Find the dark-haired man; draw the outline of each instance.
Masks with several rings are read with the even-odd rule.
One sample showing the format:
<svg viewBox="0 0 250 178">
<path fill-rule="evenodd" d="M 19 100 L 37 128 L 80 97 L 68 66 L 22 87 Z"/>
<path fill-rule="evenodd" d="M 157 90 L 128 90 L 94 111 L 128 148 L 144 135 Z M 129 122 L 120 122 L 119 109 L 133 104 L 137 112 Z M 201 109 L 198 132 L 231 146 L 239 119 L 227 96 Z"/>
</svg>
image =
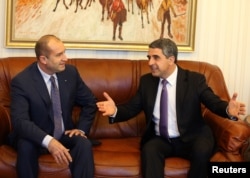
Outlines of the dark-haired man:
<svg viewBox="0 0 250 178">
<path fill-rule="evenodd" d="M 148 56 L 148 62 L 151 72 L 141 77 L 138 90 L 134 97 L 127 103 L 116 106 L 111 97 L 104 91 L 104 95 L 107 100 L 96 103 L 99 109 L 105 115 L 110 116 L 110 123 L 125 121 L 140 113 L 138 112 L 144 111 L 146 119 L 146 131 L 142 138 L 141 145 L 142 174 L 144 178 L 164 178 L 164 170 L 165 158 L 173 156 L 179 156 L 190 160 L 191 166 L 188 174 L 188 178 L 207 178 L 207 165 L 214 149 L 214 140 L 212 132 L 208 125 L 206 125 L 201 114 L 201 103 L 213 112 L 223 117 L 229 117 L 233 116 L 237 117 L 242 114 L 245 114 L 245 104 L 236 101 L 237 94 L 233 94 L 232 98 L 229 102 L 221 100 L 218 96 L 213 93 L 212 89 L 208 86 L 204 75 L 183 69 L 178 66 L 177 58 L 178 52 L 177 46 L 172 40 L 163 38 L 154 41 L 149 45 Z"/>
</svg>

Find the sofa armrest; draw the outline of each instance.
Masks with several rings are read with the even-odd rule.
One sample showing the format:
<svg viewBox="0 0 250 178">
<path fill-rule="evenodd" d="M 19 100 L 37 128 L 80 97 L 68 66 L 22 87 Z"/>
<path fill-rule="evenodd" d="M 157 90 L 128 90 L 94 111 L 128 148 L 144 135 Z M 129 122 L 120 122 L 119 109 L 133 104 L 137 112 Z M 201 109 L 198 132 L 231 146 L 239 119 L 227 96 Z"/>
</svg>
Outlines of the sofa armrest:
<svg viewBox="0 0 250 178">
<path fill-rule="evenodd" d="M 8 135 L 11 130 L 11 125 L 10 116 L 8 110 L 4 107 L 0 105 L 0 145 L 4 144 L 5 143 L 6 143 L 8 136 Z"/>
<path fill-rule="evenodd" d="M 245 146 L 247 143 L 248 139 L 250 136 L 250 128 L 245 122 L 240 119 L 238 121 L 234 121 L 220 117 L 210 111 L 206 109 L 203 114 L 204 114 L 204 118 L 208 125 L 210 126 L 213 131 L 218 146 L 221 151 L 224 152 L 236 155 L 237 154 L 241 154 L 242 150 Z"/>
</svg>

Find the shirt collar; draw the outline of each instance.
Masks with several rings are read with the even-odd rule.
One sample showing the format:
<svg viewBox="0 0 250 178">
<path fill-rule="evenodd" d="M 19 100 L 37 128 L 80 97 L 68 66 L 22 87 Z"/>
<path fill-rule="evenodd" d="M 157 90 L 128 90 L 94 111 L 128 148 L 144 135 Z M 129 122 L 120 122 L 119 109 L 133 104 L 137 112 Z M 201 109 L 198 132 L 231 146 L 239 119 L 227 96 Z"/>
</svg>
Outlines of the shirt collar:
<svg viewBox="0 0 250 178">
<path fill-rule="evenodd" d="M 43 78 L 46 82 L 50 81 L 50 78 L 52 76 L 48 74 L 43 71 L 42 70 L 37 63 L 37 66 Z M 57 78 L 56 74 L 53 74 L 53 75 L 55 78 L 56 80 Z"/>
<path fill-rule="evenodd" d="M 176 65 L 176 67 L 171 75 L 166 79 L 171 86 L 172 86 L 176 85 L 177 79 L 178 68 Z M 161 81 L 163 80 L 162 78 Z"/>
</svg>

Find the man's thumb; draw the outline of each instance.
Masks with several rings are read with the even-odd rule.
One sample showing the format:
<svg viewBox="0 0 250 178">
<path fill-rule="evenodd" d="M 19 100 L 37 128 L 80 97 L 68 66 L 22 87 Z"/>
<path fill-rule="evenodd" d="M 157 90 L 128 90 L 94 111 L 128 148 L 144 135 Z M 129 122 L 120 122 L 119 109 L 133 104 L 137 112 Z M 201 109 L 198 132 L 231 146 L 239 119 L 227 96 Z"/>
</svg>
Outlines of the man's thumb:
<svg viewBox="0 0 250 178">
<path fill-rule="evenodd" d="M 105 92 L 103 94 L 106 99 L 108 100 L 112 100 L 112 98 L 107 94 L 109 93 Z"/>
<path fill-rule="evenodd" d="M 237 97 L 237 93 L 234 93 L 232 97 L 232 101 L 233 99 L 235 101 Z"/>
</svg>

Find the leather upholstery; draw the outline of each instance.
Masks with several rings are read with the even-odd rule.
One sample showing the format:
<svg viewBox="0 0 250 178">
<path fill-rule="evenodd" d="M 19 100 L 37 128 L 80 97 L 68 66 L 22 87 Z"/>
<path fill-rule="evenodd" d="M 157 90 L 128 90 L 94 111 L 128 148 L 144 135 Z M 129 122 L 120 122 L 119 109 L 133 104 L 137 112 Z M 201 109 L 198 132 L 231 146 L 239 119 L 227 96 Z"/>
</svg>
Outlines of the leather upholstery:
<svg viewBox="0 0 250 178">
<path fill-rule="evenodd" d="M 145 122 L 143 113 L 128 121 L 120 123 L 108 124 L 108 118 L 103 116 L 97 112 L 89 137 L 101 141 L 101 145 L 93 147 L 95 167 L 95 177 L 117 177 L 127 177 L 136 178 L 141 177 L 140 166 L 140 152 L 139 147 L 140 139 L 145 129 Z M 70 59 L 68 63 L 75 65 L 78 69 L 82 78 L 90 88 L 99 100 L 104 100 L 103 93 L 104 91 L 108 92 L 118 105 L 127 101 L 135 94 L 138 84 L 140 76 L 150 71 L 145 60 L 99 59 Z M 11 125 L 9 112 L 10 100 L 10 82 L 12 78 L 29 64 L 36 60 L 31 57 L 11 57 L 0 59 L 0 157 L 0 177 L 16 178 L 15 165 L 16 157 L 16 153 L 14 149 L 7 145 L 7 136 L 11 129 Z M 245 147 L 247 139 L 250 135 L 250 128 L 243 121 L 231 121 L 226 119 L 220 118 L 203 107 L 203 115 L 207 123 L 211 126 L 218 144 L 218 149 L 210 161 L 244 161 L 240 151 Z M 179 61 L 178 64 L 182 67 L 205 74 L 209 86 L 223 99 L 228 100 L 229 96 L 221 70 L 216 66 L 205 62 L 189 61 Z M 39 159 L 40 170 L 39 177 L 54 178 L 54 177 L 69 178 L 70 174 L 69 169 L 64 166 L 57 165 L 51 155 L 42 155 Z M 165 177 L 181 178 L 185 178 L 190 165 L 188 161 L 181 158 L 174 157 L 166 159 L 165 173 Z M 71 118 L 77 121 L 79 112 L 79 108 L 75 108 Z"/>
</svg>

